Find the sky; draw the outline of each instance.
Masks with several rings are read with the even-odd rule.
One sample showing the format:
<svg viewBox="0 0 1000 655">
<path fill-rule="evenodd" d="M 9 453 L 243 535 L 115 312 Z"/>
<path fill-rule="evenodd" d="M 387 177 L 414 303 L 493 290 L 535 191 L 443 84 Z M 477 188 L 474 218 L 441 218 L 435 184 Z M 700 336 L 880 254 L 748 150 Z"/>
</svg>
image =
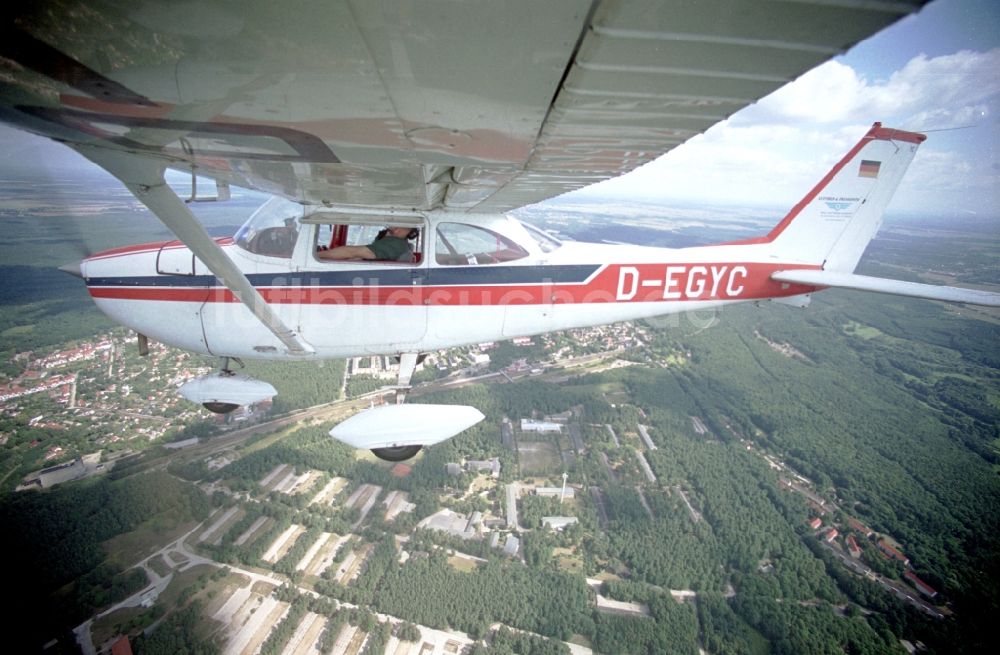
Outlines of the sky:
<svg viewBox="0 0 1000 655">
<path fill-rule="evenodd" d="M 574 199 L 607 197 L 690 203 L 787 208 L 796 203 L 878 120 L 885 126 L 928 133 L 888 212 L 935 214 L 945 212 L 1000 217 L 1000 0 L 935 0 L 926 7 L 803 76 L 634 173 L 569 195 Z M 0 150 L 8 162 L 58 177 L 93 166 L 59 145 L 0 126 Z"/>
<path fill-rule="evenodd" d="M 930 4 L 731 117 L 664 156 L 628 175 L 575 193 L 574 198 L 605 196 L 690 201 L 726 205 L 791 207 L 878 121 L 886 126 L 928 134 L 898 190 L 889 211 L 924 214 L 950 212 L 1000 217 L 1000 0 L 936 0 Z"/>
</svg>

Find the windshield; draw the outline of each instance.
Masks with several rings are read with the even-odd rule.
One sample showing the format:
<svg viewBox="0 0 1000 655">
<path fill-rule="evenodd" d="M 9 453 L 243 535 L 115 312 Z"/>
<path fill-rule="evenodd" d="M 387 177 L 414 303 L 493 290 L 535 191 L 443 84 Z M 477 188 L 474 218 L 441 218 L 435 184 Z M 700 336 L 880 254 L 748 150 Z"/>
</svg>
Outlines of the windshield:
<svg viewBox="0 0 1000 655">
<path fill-rule="evenodd" d="M 299 221 L 303 215 L 305 209 L 301 204 L 275 196 L 263 204 L 246 222 L 237 233 L 234 240 L 238 246 L 251 253 L 273 257 L 290 258 L 296 242 L 300 225 Z"/>
</svg>

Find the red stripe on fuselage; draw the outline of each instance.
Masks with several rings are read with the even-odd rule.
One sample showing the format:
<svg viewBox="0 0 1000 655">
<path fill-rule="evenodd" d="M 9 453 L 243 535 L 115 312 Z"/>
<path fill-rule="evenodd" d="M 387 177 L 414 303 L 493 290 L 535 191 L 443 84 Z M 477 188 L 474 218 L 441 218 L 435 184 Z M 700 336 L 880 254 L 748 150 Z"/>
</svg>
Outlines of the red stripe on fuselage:
<svg viewBox="0 0 1000 655">
<path fill-rule="evenodd" d="M 728 263 L 614 264 L 605 266 L 588 282 L 580 284 L 457 285 L 323 287 L 319 286 L 261 286 L 256 288 L 270 304 L 424 306 L 488 306 L 643 302 L 749 300 L 796 295 L 815 291 L 817 287 L 777 282 L 769 278 L 774 271 L 820 267 L 797 264 L 751 263 Z M 114 287 L 89 287 L 92 297 L 126 300 L 235 303 L 239 300 L 225 287 Z"/>
<path fill-rule="evenodd" d="M 137 244 L 104 250 L 86 257 L 84 261 L 112 258 L 146 252 L 155 252 L 165 248 L 174 249 L 187 248 L 184 244 L 177 240 L 171 240 L 169 241 L 153 242 L 141 244 Z M 219 246 L 226 246 L 233 244 L 233 237 L 219 237 L 214 239 Z"/>
</svg>

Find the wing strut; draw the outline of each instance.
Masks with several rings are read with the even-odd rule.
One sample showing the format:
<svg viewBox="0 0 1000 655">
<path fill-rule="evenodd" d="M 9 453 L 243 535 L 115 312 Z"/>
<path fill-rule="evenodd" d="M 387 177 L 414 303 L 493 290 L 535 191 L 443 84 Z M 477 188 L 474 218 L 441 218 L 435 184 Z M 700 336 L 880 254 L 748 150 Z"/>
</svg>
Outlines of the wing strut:
<svg viewBox="0 0 1000 655">
<path fill-rule="evenodd" d="M 313 347 L 286 325 L 261 296 L 243 273 L 223 251 L 185 204 L 164 181 L 165 164 L 154 159 L 92 146 L 73 145 L 76 150 L 123 182 L 133 195 L 170 229 L 249 310 L 287 347 L 289 354 L 307 356 L 315 353 Z"/>
</svg>

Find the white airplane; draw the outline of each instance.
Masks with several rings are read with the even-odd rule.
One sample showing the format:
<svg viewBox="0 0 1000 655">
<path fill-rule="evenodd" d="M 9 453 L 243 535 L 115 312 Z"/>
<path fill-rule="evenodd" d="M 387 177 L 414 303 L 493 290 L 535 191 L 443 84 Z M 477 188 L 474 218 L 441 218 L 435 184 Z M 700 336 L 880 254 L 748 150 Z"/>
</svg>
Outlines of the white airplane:
<svg viewBox="0 0 1000 655">
<path fill-rule="evenodd" d="M 218 412 L 274 395 L 273 386 L 229 371 L 229 358 L 308 360 L 388 353 L 400 357 L 399 402 L 421 354 L 430 350 L 750 301 L 772 300 L 804 306 L 813 292 L 834 286 L 965 303 L 1000 305 L 998 294 L 864 277 L 852 273 L 924 135 L 875 125 L 765 237 L 736 243 L 680 249 L 561 242 L 503 212 L 633 170 L 924 3 L 828 2 L 573 0 L 558 2 L 343 1 L 293 7 L 271 2 L 127 3 L 67 0 L 12 8 L 0 50 L 6 64 L 0 88 L 0 118 L 18 127 L 61 141 L 114 175 L 179 238 L 102 252 L 72 266 L 102 311 L 146 338 L 222 359 L 221 371 L 183 387 L 183 395 Z M 399 404 L 367 410 L 332 429 L 333 436 L 389 460 L 405 459 L 483 419 L 475 408 Z M 231 239 L 212 239 L 188 208 L 187 201 L 226 200 L 230 183 L 275 194 Z M 370 244 L 380 226 L 413 229 L 412 248 L 399 260 L 330 260 L 324 249 Z M 167 167 L 191 173 L 192 197 L 183 201 L 163 180 Z M 199 198 L 195 175 L 216 180 L 217 196 Z"/>
</svg>

